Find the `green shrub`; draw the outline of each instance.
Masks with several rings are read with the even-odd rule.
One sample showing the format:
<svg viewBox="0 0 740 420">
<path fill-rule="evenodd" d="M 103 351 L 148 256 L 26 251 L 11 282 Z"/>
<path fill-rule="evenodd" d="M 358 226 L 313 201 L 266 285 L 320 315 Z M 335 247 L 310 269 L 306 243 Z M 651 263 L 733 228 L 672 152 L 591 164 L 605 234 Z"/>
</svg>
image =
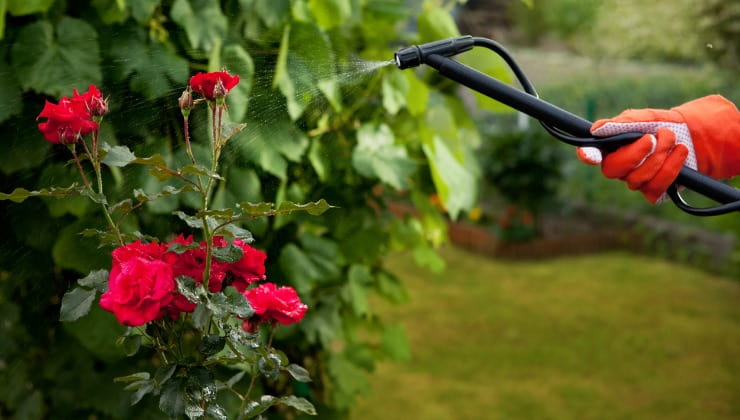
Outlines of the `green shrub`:
<svg viewBox="0 0 740 420">
<path fill-rule="evenodd" d="M 74 167 L 68 164 L 66 155 L 44 142 L 33 124 L 45 100 L 94 83 L 111 97 L 109 123 L 102 127 L 102 141 L 125 145 L 142 157 L 157 152 L 169 163 L 185 160 L 176 102 L 191 73 L 225 67 L 243 79 L 228 97 L 230 121 L 245 121 L 248 127 L 228 144 L 222 161 L 227 181 L 218 183 L 213 208 L 229 207 L 235 200 L 304 202 L 323 197 L 341 210 L 315 218 L 292 214 L 246 223 L 268 255 L 267 272 L 271 281 L 292 285 L 311 309 L 301 324 L 287 329 L 275 338 L 277 347 L 291 349 L 289 356 L 308 368 L 315 382 L 294 392 L 313 401 L 323 419 L 344 414 L 357 394 L 368 391 L 364 373 L 372 369 L 376 360 L 406 354 L 404 334 L 396 325 L 379 322 L 368 299 L 374 293 L 396 302 L 405 300 L 404 286 L 382 265 L 382 256 L 394 246 L 412 247 L 420 263 L 439 264 L 427 238 L 443 238 L 445 225 L 434 207 L 422 207 L 423 221 L 401 220 L 391 223 L 379 185 L 391 190 L 438 191 L 447 210 L 454 216 L 475 203 L 477 178 L 471 145 L 476 143 L 477 131 L 455 97 L 438 91 L 425 75 L 385 68 L 399 40 L 458 35 L 450 17 L 434 0 L 421 3 L 424 12 L 414 18 L 421 33 L 404 33 L 411 15 L 406 1 L 297 0 L 293 1 L 130 0 L 81 2 L 45 0 L 32 2 L 0 1 L 0 90 L 0 128 L 4 134 L 4 152 L 0 157 L 0 192 L 19 186 L 32 189 L 50 185 L 69 185 L 74 179 Z M 59 298 L 80 273 L 110 265 L 109 253 L 79 235 L 82 227 L 99 223 L 86 200 L 46 200 L 0 205 L 7 228 L 0 244 L 0 330 L 5 338 L 0 345 L 0 416 L 76 418 L 94 417 L 147 418 L 149 401 L 131 408 L 120 386 L 110 381 L 134 365 L 150 371 L 152 361 L 145 354 L 128 360 L 114 343 L 120 331 L 112 317 L 102 312 L 87 323 L 58 324 Z M 178 207 L 196 207 L 187 195 L 160 199 L 147 205 L 147 212 L 130 216 L 123 230 L 161 237 L 188 228 L 170 213 Z M 151 179 L 143 172 L 106 172 L 111 200 L 131 197 L 132 179 Z M 209 135 L 205 113 L 191 114 L 194 148 Z M 278 391 L 287 384 L 267 382 L 256 386 Z M 161 184 L 149 180 L 147 194 L 163 189 Z M 96 340 L 80 340 L 92 330 Z"/>
</svg>

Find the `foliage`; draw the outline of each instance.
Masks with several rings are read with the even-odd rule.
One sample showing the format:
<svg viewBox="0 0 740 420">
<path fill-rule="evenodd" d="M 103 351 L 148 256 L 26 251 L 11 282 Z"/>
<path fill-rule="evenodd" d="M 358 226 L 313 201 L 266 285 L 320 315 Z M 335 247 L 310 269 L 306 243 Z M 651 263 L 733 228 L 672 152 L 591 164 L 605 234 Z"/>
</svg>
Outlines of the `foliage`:
<svg viewBox="0 0 740 420">
<path fill-rule="evenodd" d="M 126 349 L 110 344 L 122 332 L 110 315 L 95 308 L 88 316 L 62 326 L 56 321 L 62 295 L 83 273 L 111 266 L 107 250 L 98 249 L 84 227 L 105 224 L 90 196 L 56 200 L 65 190 L 41 190 L 49 185 L 71 186 L 77 177 L 64 148 L 50 147 L 32 126 L 44 98 L 96 83 L 111 97 L 109 117 L 101 128 L 109 133 L 110 166 L 103 171 L 109 205 L 125 212 L 131 195 L 144 211 L 130 214 L 120 226 L 123 232 L 161 237 L 190 228 L 192 220 L 170 214 L 181 207 L 189 215 L 199 206 L 197 193 L 178 190 L 177 179 L 161 169 L 183 167 L 188 163 L 175 100 L 192 71 L 227 69 L 243 78 L 227 99 L 230 120 L 248 123 L 223 149 L 223 179 L 214 179 L 213 209 L 233 208 L 235 202 L 314 202 L 321 197 L 339 208 L 320 217 L 294 212 L 244 222 L 270 257 L 267 270 L 273 280 L 295 287 L 311 309 L 301 324 L 277 332 L 274 347 L 288 349 L 286 356 L 304 365 L 314 382 L 294 387 L 287 381 L 258 381 L 254 388 L 266 395 L 292 395 L 312 401 L 321 416 L 341 415 L 367 386 L 363 376 L 380 359 L 407 355 L 405 338 L 396 325 L 378 320 L 368 297 L 374 293 L 399 302 L 406 296 L 402 285 L 382 264 L 381 258 L 391 246 L 414 246 L 418 261 L 437 264 L 426 238 L 440 238 L 445 226 L 434 208 L 425 208 L 426 217 L 390 223 L 378 185 L 431 192 L 438 190 L 447 210 L 454 216 L 475 203 L 477 172 L 470 146 L 476 143 L 476 129 L 446 85 L 424 73 L 400 72 L 373 63 L 389 61 L 397 41 L 457 35 L 454 25 L 435 26 L 435 20 L 445 15 L 437 1 L 425 1 L 417 21 L 420 33 L 406 33 L 411 10 L 404 1 L 297 0 L 291 1 L 124 0 L 83 2 L 82 1 L 0 1 L 0 86 L 3 92 L 0 114 L 5 148 L 0 160 L 0 190 L 13 196 L 50 195 L 0 207 L 8 228 L 0 246 L 0 325 L 6 338 L 0 346 L 0 383 L 8 385 L 0 394 L 0 414 L 36 418 L 52 412 L 59 417 L 146 418 L 159 410 L 148 398 L 132 408 L 112 377 L 129 375 L 131 365 L 152 372 L 159 367 L 146 351 L 124 360 Z M 193 154 L 199 161 L 208 159 L 209 120 L 204 110 L 192 111 Z M 163 396 L 176 396 L 190 384 L 174 376 L 161 391 Z M 296 408 L 303 401 L 266 399 L 253 407 L 256 414 L 279 402 Z M 371 138 L 382 144 L 382 153 L 361 154 L 357 149 L 372 151 Z M 166 397 L 164 409 L 180 408 L 181 399 Z M 227 409 L 240 401 L 225 395 L 218 403 Z M 133 162 L 130 156 L 159 156 L 152 160 Z M 209 176 L 208 171 L 190 167 L 191 175 Z M 142 375 L 134 383 L 153 380 Z"/>
<path fill-rule="evenodd" d="M 517 207 L 537 213 L 544 209 L 555 201 L 562 176 L 561 168 L 564 158 L 564 150 L 537 124 L 529 128 L 519 129 L 515 128 L 503 133 L 494 129 L 484 137 L 486 141 L 481 156 L 484 178 L 499 194 L 503 198 Z"/>
</svg>

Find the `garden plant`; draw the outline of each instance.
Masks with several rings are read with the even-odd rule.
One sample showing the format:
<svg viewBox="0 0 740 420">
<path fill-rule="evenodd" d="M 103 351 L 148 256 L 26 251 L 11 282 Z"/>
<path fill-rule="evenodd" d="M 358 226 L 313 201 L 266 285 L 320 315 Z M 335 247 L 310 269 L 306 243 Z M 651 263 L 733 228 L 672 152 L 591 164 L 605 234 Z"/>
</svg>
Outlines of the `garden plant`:
<svg viewBox="0 0 740 420">
<path fill-rule="evenodd" d="M 445 240 L 445 218 L 427 197 L 436 192 L 446 212 L 453 217 L 475 204 L 478 172 L 473 150 L 479 140 L 477 130 L 450 85 L 425 73 L 403 73 L 386 66 L 396 43 L 424 41 L 459 35 L 449 12 L 453 4 L 429 0 L 420 3 L 335 0 L 276 1 L 134 0 L 80 2 L 47 0 L 29 1 L 0 1 L 0 126 L 6 134 L 6 149 L 0 158 L 1 210 L 6 228 L 0 254 L 0 348 L 0 415 L 28 418 L 59 417 L 160 418 L 162 414 L 200 416 L 298 415 L 296 410 L 326 416 L 345 416 L 357 395 L 369 391 L 365 375 L 381 359 L 408 357 L 405 333 L 400 324 L 381 320 L 372 309 L 371 293 L 399 303 L 408 299 L 403 285 L 382 263 L 391 249 L 409 248 L 416 262 L 437 269 L 442 264 L 433 247 Z M 414 201 L 421 217 L 395 219 L 386 208 L 388 198 Z M 149 294 L 129 289 L 133 277 L 145 279 Z"/>
</svg>

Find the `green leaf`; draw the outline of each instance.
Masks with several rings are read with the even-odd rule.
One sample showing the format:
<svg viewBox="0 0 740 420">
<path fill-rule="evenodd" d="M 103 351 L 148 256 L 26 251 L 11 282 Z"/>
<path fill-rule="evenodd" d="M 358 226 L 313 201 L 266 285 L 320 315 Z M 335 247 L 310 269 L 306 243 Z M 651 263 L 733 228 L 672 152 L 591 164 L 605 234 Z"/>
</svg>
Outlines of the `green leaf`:
<svg viewBox="0 0 740 420">
<path fill-rule="evenodd" d="M 4 61 L 0 61 L 0 91 L 3 92 L 3 99 L 0 103 L 0 123 L 15 115 L 19 114 L 22 110 L 22 92 L 18 83 L 10 67 Z M 2 39 L 4 13 L 0 5 L 0 39 Z"/>
<path fill-rule="evenodd" d="M 160 387 L 166 383 L 174 374 L 177 368 L 177 364 L 171 363 L 159 367 L 155 373 L 153 380 L 155 384 L 156 384 Z"/>
<path fill-rule="evenodd" d="M 84 237 L 79 234 L 86 227 L 86 220 L 80 220 L 67 225 L 60 231 L 52 248 L 52 254 L 55 264 L 62 268 L 74 269 L 81 273 L 86 273 L 110 265 L 110 254 L 102 251 L 98 246 L 98 242 Z"/>
<path fill-rule="evenodd" d="M 299 365 L 295 364 L 289 364 L 285 369 L 294 379 L 300 382 L 311 382 L 310 374 L 306 369 Z"/>
<path fill-rule="evenodd" d="M 426 143 L 422 146 L 425 154 L 429 160 L 434 184 L 447 211 L 453 219 L 457 217 L 460 211 L 471 208 L 475 205 L 477 192 L 476 187 L 475 175 L 468 170 L 464 162 L 454 155 L 439 136 L 435 135 L 431 144 Z"/>
<path fill-rule="evenodd" d="M 99 85 L 102 80 L 97 33 L 91 25 L 82 20 L 64 16 L 55 27 L 47 21 L 38 21 L 25 26 L 20 31 L 11 51 L 13 66 L 18 80 L 24 90 L 32 90 L 58 97 L 71 94 L 71 88 L 86 89 L 89 84 Z"/>
<path fill-rule="evenodd" d="M 150 381 L 146 381 L 141 383 L 141 385 L 132 396 L 130 404 L 133 406 L 143 399 L 144 396 L 150 393 L 155 393 L 156 389 L 155 385 Z"/>
<path fill-rule="evenodd" d="M 131 150 L 126 146 L 111 146 L 106 143 L 102 143 L 101 148 L 105 153 L 105 157 L 101 162 L 111 167 L 123 167 L 135 161 L 137 158 Z"/>
<path fill-rule="evenodd" d="M 85 315 L 89 312 L 96 295 L 96 290 L 80 287 L 76 287 L 64 294 L 62 299 L 60 313 L 60 321 L 74 321 Z"/>
<path fill-rule="evenodd" d="M 74 195 L 78 195 L 82 192 L 84 188 L 74 184 L 65 188 L 55 187 L 51 187 L 48 189 L 43 189 L 36 191 L 30 191 L 23 188 L 17 188 L 8 194 L 0 193 L 0 200 L 10 200 L 14 202 L 19 203 L 30 197 L 53 197 L 59 199 Z"/>
<path fill-rule="evenodd" d="M 229 118 L 234 121 L 245 121 L 249 101 L 255 69 L 253 59 L 242 46 L 231 42 L 223 47 L 221 60 L 223 65 L 230 73 L 240 75 L 240 82 L 230 91 L 226 98 L 229 112 Z"/>
<path fill-rule="evenodd" d="M 219 405 L 215 403 L 212 403 L 206 406 L 206 414 L 212 418 L 219 420 L 228 420 L 228 415 L 224 408 Z"/>
<path fill-rule="evenodd" d="M 279 400 L 280 403 L 291 407 L 301 412 L 311 415 L 317 415 L 316 410 L 312 403 L 304 398 L 292 395 L 281 397 Z"/>
<path fill-rule="evenodd" d="M 199 346 L 199 351 L 206 357 L 214 355 L 220 352 L 224 347 L 226 343 L 226 339 L 224 336 L 216 335 L 207 335 L 203 337 Z"/>
<path fill-rule="evenodd" d="M 299 162 L 308 148 L 308 139 L 290 120 L 286 114 L 259 115 L 249 118 L 247 129 L 239 136 L 233 140 L 239 149 L 240 154 L 249 161 L 253 162 L 258 166 L 281 179 L 285 179 L 287 175 L 287 160 Z M 253 109 L 263 106 L 274 106 L 264 102 L 260 102 L 258 97 Z M 271 124 L 265 124 L 264 121 L 255 118 L 269 118 Z"/>
<path fill-rule="evenodd" d="M 320 200 L 303 204 L 299 204 L 288 201 L 282 201 L 275 212 L 282 213 L 291 213 L 295 211 L 304 211 L 311 215 L 316 216 L 323 214 L 326 211 L 331 208 L 336 208 L 333 206 L 329 205 L 327 201 L 321 198 Z"/>
<path fill-rule="evenodd" d="M 338 96 L 337 83 L 334 54 L 328 37 L 319 27 L 311 23 L 294 22 L 284 30 L 273 82 L 273 87 L 277 86 L 287 100 L 288 112 L 292 120 L 298 119 L 314 98 L 321 92 L 329 101 L 335 109 L 341 108 L 341 101 Z M 311 44 L 311 49 L 305 46 Z"/>
<path fill-rule="evenodd" d="M 343 24 L 351 15 L 351 5 L 349 0 L 308 0 L 308 6 L 317 23 L 324 29 L 327 30 Z"/>
<path fill-rule="evenodd" d="M 125 376 L 113 378 L 114 382 L 121 382 L 125 383 L 138 381 L 142 381 L 149 380 L 151 376 L 149 372 L 139 372 Z"/>
<path fill-rule="evenodd" d="M 290 14 L 290 0 L 253 0 L 253 6 L 256 13 L 269 29 L 283 24 Z"/>
<path fill-rule="evenodd" d="M 419 15 L 417 20 L 419 36 L 422 43 L 440 40 L 442 39 L 460 36 L 459 30 L 451 14 L 442 8 L 437 6 L 426 7 Z"/>
<path fill-rule="evenodd" d="M 412 116 L 422 116 L 426 111 L 429 98 L 429 87 L 422 81 L 418 78 L 414 72 L 403 72 L 407 79 L 408 85 L 407 93 L 405 98 L 408 111 Z"/>
<path fill-rule="evenodd" d="M 399 324 L 385 328 L 382 335 L 382 347 L 385 353 L 395 361 L 406 361 L 410 360 L 411 356 L 409 345 L 403 326 Z"/>
<path fill-rule="evenodd" d="M 213 247 L 213 257 L 217 260 L 221 262 L 230 263 L 235 263 L 241 259 L 244 255 L 242 249 L 238 246 L 234 245 L 232 242 L 223 247 Z"/>
<path fill-rule="evenodd" d="M 191 47 L 203 51 L 210 51 L 218 45 L 225 37 L 227 30 L 228 21 L 221 9 L 219 3 L 209 0 L 175 0 L 170 13 L 172 20 L 178 24 L 185 32 Z"/>
<path fill-rule="evenodd" d="M 187 60 L 178 55 L 171 45 L 161 43 L 149 37 L 143 28 L 126 27 L 111 38 L 109 52 L 112 61 L 117 63 L 111 70 L 116 78 L 123 80 L 129 78 L 129 87 L 149 99 L 153 99 L 165 96 L 176 88 L 181 88 L 187 81 L 189 73 Z"/>
<path fill-rule="evenodd" d="M 224 289 L 223 293 L 215 296 L 225 296 L 225 300 L 221 302 L 218 302 L 219 310 L 224 312 L 233 314 L 241 318 L 248 318 L 254 314 L 254 310 L 244 295 L 235 288 L 231 286 L 229 286 Z M 216 310 L 211 307 L 215 314 Z"/>
<path fill-rule="evenodd" d="M 378 179 L 399 190 L 408 188 L 408 178 L 416 169 L 416 163 L 408 157 L 406 150 L 403 146 L 394 144 L 394 136 L 387 124 L 366 124 L 361 126 L 357 133 L 358 142 L 352 154 L 352 164 L 357 171 L 364 176 Z"/>
<path fill-rule="evenodd" d="M 243 202 L 238 204 L 239 209 L 245 213 L 249 215 L 258 216 L 262 216 L 271 214 L 274 210 L 274 203 L 269 203 L 263 202 L 259 203 Z"/>
<path fill-rule="evenodd" d="M 230 224 L 225 225 L 214 233 L 221 234 L 228 238 L 237 238 L 241 240 L 246 243 L 250 243 L 254 241 L 254 239 L 251 232 L 236 225 L 232 223 L 228 223 Z"/>
<path fill-rule="evenodd" d="M 78 284 L 81 286 L 92 289 L 95 289 L 102 293 L 107 290 L 108 278 L 109 274 L 108 270 L 103 269 L 90 272 L 87 276 L 78 280 Z"/>
<path fill-rule="evenodd" d="M 46 12 L 56 0 L 7 0 L 7 10 L 11 15 L 19 16 Z"/>
<path fill-rule="evenodd" d="M 241 414 L 240 418 L 244 418 L 247 419 L 255 417 L 261 414 L 274 405 L 279 401 L 276 397 L 269 395 L 262 395 L 258 400 L 254 401 L 250 401 L 245 409 Z"/>
<path fill-rule="evenodd" d="M 186 399 L 186 378 L 176 377 L 167 382 L 162 391 L 159 401 L 159 408 L 167 415 L 172 418 L 178 418 L 185 413 Z"/>
<path fill-rule="evenodd" d="M 195 401 L 197 403 L 213 401 L 217 395 L 217 388 L 213 372 L 209 368 L 202 366 L 193 366 L 188 371 L 188 381 L 187 388 L 190 395 Z"/>
<path fill-rule="evenodd" d="M 122 336 L 119 343 L 123 348 L 126 356 L 130 357 L 135 355 L 141 347 L 142 337 L 141 335 L 130 335 L 126 336 Z"/>
<path fill-rule="evenodd" d="M 245 371 L 240 371 L 231 377 L 227 380 L 226 385 L 227 387 L 231 388 L 235 385 L 244 377 L 247 372 Z"/>
<path fill-rule="evenodd" d="M 367 294 L 367 289 L 373 280 L 372 275 L 368 267 L 363 265 L 352 265 L 349 270 L 347 287 L 349 302 L 357 316 L 366 316 L 369 312 L 369 302 Z"/>
<path fill-rule="evenodd" d="M 184 296 L 191 302 L 195 303 L 199 303 L 203 302 L 207 294 L 202 284 L 197 284 L 193 278 L 186 276 L 179 276 L 175 278 L 177 285 L 178 292 Z"/>
<path fill-rule="evenodd" d="M 73 322 L 66 322 L 62 323 L 65 332 L 76 339 L 91 355 L 100 360 L 110 363 L 121 360 L 125 355 L 124 349 L 116 343 L 118 338 L 126 332 L 127 328 L 119 323 L 113 315 L 101 308 L 99 304 L 93 304 L 90 309 L 89 313 Z"/>
<path fill-rule="evenodd" d="M 154 12 L 161 2 L 161 0 L 127 0 L 131 11 L 131 14 L 137 22 L 144 23 L 148 21 L 152 16 Z"/>
<path fill-rule="evenodd" d="M 409 83 L 405 73 L 394 70 L 385 73 L 382 83 L 383 105 L 384 107 L 391 115 L 395 115 L 402 108 L 406 105 L 406 99 L 409 93 Z"/>
<path fill-rule="evenodd" d="M 167 252 L 173 252 L 177 254 L 181 254 L 189 250 L 195 249 L 199 249 L 201 247 L 199 243 L 194 242 L 188 245 L 180 244 L 182 243 L 173 242 L 167 247 Z"/>
</svg>

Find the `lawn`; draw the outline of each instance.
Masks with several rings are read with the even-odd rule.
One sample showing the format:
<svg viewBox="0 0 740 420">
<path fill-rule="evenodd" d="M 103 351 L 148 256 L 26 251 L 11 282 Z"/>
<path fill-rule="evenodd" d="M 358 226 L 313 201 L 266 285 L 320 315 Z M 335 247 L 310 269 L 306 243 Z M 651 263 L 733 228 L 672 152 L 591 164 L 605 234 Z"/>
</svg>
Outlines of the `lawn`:
<svg viewBox="0 0 740 420">
<path fill-rule="evenodd" d="M 380 363 L 371 377 L 374 393 L 360 400 L 352 419 L 597 419 L 719 419 L 740 417 L 740 282 L 707 274 L 659 260 L 619 253 L 526 262 L 513 262 L 487 259 L 451 247 L 442 251 L 448 262 L 447 272 L 437 276 L 416 268 L 406 254 L 390 257 L 387 264 L 405 280 L 412 302 L 397 307 L 374 301 L 383 318 L 404 323 L 412 350 L 411 360 L 405 363 L 391 362 Z"/>
</svg>

